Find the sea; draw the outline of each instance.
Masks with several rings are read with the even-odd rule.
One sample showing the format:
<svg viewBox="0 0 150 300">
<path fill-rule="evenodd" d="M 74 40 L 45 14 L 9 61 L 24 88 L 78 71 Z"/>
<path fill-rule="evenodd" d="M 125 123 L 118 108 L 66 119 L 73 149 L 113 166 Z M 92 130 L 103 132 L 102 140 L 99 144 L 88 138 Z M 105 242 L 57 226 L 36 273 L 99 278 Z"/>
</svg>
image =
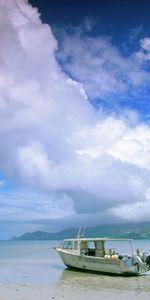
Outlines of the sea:
<svg viewBox="0 0 150 300">
<path fill-rule="evenodd" d="M 54 247 L 60 243 L 59 241 L 0 241 L 0 285 L 7 284 L 19 284 L 28 285 L 37 284 L 59 285 L 64 288 L 66 287 L 70 287 L 78 291 L 82 290 L 83 296 L 85 291 L 94 295 L 96 291 L 100 293 L 105 292 L 109 295 L 115 295 L 112 297 L 116 299 L 116 295 L 122 295 L 128 293 L 129 296 L 134 295 L 133 299 L 137 297 L 137 299 L 150 299 L 150 271 L 144 275 L 136 277 L 126 277 L 106 275 L 69 270 L 63 264 Z M 133 251 L 137 249 L 150 254 L 150 240 L 136 240 L 132 242 L 133 247 Z M 120 250 L 123 254 L 129 253 L 129 246 L 122 242 Z M 115 246 L 119 249 L 119 243 Z"/>
</svg>

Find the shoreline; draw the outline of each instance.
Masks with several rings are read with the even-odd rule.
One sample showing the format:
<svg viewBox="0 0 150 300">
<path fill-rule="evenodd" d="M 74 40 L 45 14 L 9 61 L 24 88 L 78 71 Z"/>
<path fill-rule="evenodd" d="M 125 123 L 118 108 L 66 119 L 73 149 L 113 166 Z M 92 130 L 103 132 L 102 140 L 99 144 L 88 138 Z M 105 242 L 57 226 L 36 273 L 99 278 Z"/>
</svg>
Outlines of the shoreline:
<svg viewBox="0 0 150 300">
<path fill-rule="evenodd" d="M 53 282 L 49 281 L 31 281 L 27 278 L 22 276 L 22 281 L 18 277 L 18 281 L 8 280 L 4 282 L 0 282 L 0 299 L 3 300 L 42 300 L 40 299 L 48 300 L 52 299 L 57 300 L 92 300 L 98 300 L 102 299 L 113 300 L 124 300 L 128 299 L 137 300 L 149 300 L 150 290 L 149 279 L 150 281 L 150 274 L 136 277 L 121 277 L 102 275 L 98 275 L 81 272 L 74 271 L 67 269 L 61 272 L 59 279 Z"/>
<path fill-rule="evenodd" d="M 27 284 L 23 284 L 7 283 L 3 285 L 0 284 L 0 290 L 1 300 L 42 300 L 40 299 L 48 300 L 52 299 L 59 300 L 63 299 L 66 300 L 91 300 L 89 299 L 96 300 L 103 299 L 120 300 L 120 296 L 122 300 L 130 299 L 135 300 L 135 299 L 140 300 L 149 300 L 149 292 L 145 292 L 141 291 L 141 292 L 133 290 L 126 291 L 120 292 L 119 290 L 114 291 L 102 289 L 91 289 L 87 287 L 78 287 L 74 285 L 70 286 L 59 284 L 49 284 L 51 285 L 45 284 L 40 285 L 34 284 L 31 285 Z"/>
</svg>

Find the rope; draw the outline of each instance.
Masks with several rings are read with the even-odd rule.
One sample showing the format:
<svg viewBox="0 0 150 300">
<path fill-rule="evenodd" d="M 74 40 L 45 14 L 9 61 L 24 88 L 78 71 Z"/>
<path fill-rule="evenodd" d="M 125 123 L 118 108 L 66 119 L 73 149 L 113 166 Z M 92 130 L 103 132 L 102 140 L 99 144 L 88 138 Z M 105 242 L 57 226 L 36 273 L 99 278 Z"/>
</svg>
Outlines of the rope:
<svg viewBox="0 0 150 300">
<path fill-rule="evenodd" d="M 47 248 L 43 250 L 40 250 L 28 252 L 21 254 L 16 255 L 14 256 L 10 256 L 2 258 L 0 258 L 1 262 L 3 260 L 15 258 L 21 257 L 32 254 L 44 252 L 50 250 L 54 248 L 52 247 L 48 248 Z"/>
</svg>

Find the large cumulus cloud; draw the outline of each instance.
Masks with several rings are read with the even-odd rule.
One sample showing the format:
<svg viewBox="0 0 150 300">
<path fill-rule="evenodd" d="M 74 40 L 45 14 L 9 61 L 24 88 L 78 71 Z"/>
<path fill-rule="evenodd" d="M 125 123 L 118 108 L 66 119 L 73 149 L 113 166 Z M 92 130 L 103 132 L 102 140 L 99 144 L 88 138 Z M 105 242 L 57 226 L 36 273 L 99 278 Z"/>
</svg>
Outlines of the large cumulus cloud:
<svg viewBox="0 0 150 300">
<path fill-rule="evenodd" d="M 67 217 L 70 223 L 69 215 L 77 222 L 89 218 L 91 223 L 94 215 L 96 222 L 105 221 L 108 216 L 110 220 L 114 218 L 131 220 L 149 218 L 148 209 L 150 205 L 150 163 L 150 129 L 148 125 L 139 122 L 136 113 L 128 111 L 128 117 L 123 114 L 118 117 L 114 114 L 108 116 L 101 111 L 97 111 L 90 103 L 91 99 L 86 96 L 87 85 L 90 89 L 89 96 L 95 92 L 87 76 L 83 76 L 83 69 L 72 66 L 79 74 L 77 82 L 64 73 L 56 58 L 56 51 L 58 51 L 58 43 L 49 26 L 41 22 L 37 9 L 32 8 L 25 0 L 18 0 L 6 1 L 0 0 L 0 31 L 1 35 L 0 62 L 0 163 L 1 173 L 5 174 L 6 182 L 2 181 L 0 202 L 4 219 L 55 219 Z M 112 85 L 108 88 L 119 92 L 125 89 L 124 83 L 117 81 L 113 71 L 106 74 L 106 70 L 100 67 L 101 77 L 101 82 L 105 83 L 105 79 L 112 80 Z M 110 53 L 103 50 L 111 43 L 103 40 L 102 61 L 104 53 L 108 61 L 111 54 L 117 60 L 119 56 L 116 49 Z M 120 59 L 121 66 L 120 73 L 124 68 L 128 73 L 128 77 L 132 75 L 129 71 L 131 60 L 126 66 L 126 60 Z M 109 91 L 102 83 L 97 91 L 103 95 Z M 97 69 L 96 61 L 93 61 L 91 77 L 92 79 Z M 142 83 L 146 75 L 144 71 L 139 79 L 134 84 Z M 7 180 L 12 182 L 14 186 L 11 190 L 7 191 Z M 149 50 L 148 39 L 142 45 L 143 49 Z M 142 49 L 137 55 L 139 59 L 144 59 Z M 115 75 L 120 74 L 118 63 Z M 84 57 L 91 65 L 91 57 Z M 95 46 L 102 43 L 100 38 Z M 132 71 L 137 72 L 137 66 Z M 100 64 L 100 59 L 98 59 L 98 67 Z"/>
</svg>

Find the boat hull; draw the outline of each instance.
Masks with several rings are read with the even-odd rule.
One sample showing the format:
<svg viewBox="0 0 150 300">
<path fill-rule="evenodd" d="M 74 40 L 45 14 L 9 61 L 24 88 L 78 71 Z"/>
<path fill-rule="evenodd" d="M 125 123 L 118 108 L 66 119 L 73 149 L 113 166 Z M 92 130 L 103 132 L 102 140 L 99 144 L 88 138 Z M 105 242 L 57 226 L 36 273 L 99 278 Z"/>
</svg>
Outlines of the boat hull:
<svg viewBox="0 0 150 300">
<path fill-rule="evenodd" d="M 147 271 L 141 269 L 135 265 L 129 266 L 125 265 L 125 263 L 119 259 L 109 259 L 105 258 L 95 257 L 84 255 L 80 255 L 72 253 L 63 250 L 58 248 L 59 249 L 56 249 L 60 256 L 63 262 L 67 267 L 74 268 L 82 270 L 92 271 L 100 273 L 106 273 L 120 275 L 131 275 L 131 276 L 135 275 L 139 275 L 144 273 Z"/>
</svg>

